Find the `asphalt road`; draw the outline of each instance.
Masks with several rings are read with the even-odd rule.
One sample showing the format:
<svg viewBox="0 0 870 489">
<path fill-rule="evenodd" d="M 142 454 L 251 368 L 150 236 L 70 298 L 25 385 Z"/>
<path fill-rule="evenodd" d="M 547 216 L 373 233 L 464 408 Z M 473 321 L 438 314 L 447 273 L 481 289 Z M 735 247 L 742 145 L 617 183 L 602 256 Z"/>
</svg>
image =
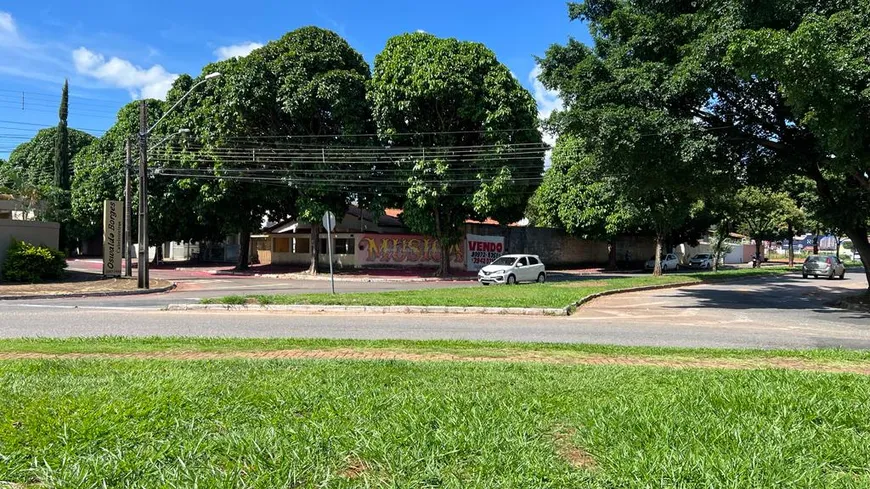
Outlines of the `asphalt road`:
<svg viewBox="0 0 870 489">
<path fill-rule="evenodd" d="M 149 296 L 31 301 L 9 301 L 0 303 L 0 337 L 57 337 L 110 335 L 153 336 L 287 337 L 373 339 L 452 339 L 605 344 L 655 346 L 759 348 L 811 348 L 834 347 L 870 349 L 870 314 L 841 310 L 827 306 L 839 295 L 856 292 L 866 287 L 863 277 L 853 275 L 844 281 L 806 280 L 790 277 L 617 295 L 593 301 L 570 318 L 549 318 L 506 316 L 392 315 L 299 315 L 280 313 L 168 312 L 157 309 L 166 303 L 192 301 L 202 297 L 235 293 L 311 291 L 327 291 L 328 282 L 302 281 L 279 282 L 274 279 L 216 278 L 183 281 L 176 292 Z M 343 282 L 335 284 L 341 291 L 468 286 L 462 283 L 369 283 Z"/>
</svg>

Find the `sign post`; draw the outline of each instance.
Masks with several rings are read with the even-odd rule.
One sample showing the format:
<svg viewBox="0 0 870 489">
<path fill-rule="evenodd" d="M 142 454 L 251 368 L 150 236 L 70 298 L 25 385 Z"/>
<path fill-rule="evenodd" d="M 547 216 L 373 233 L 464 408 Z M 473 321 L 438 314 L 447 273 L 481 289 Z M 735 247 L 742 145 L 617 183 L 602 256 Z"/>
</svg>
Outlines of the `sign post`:
<svg viewBox="0 0 870 489">
<path fill-rule="evenodd" d="M 103 275 L 107 277 L 117 277 L 121 276 L 121 265 L 123 234 L 123 209 L 121 201 L 104 200 L 103 227 Z"/>
<path fill-rule="evenodd" d="M 336 223 L 335 215 L 332 212 L 328 211 L 323 216 L 322 223 L 327 232 L 327 237 L 328 243 L 327 243 L 329 262 L 331 289 L 332 294 L 335 294 L 333 264 L 333 252 L 332 239 L 331 235 Z"/>
</svg>

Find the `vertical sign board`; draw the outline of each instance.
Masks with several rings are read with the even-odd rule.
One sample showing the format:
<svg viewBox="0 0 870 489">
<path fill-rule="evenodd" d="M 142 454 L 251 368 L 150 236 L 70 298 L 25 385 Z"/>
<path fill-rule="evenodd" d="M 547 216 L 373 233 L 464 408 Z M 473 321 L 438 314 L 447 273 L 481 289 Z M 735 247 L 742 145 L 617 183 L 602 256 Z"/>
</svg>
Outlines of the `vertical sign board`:
<svg viewBox="0 0 870 489">
<path fill-rule="evenodd" d="M 466 237 L 466 265 L 468 271 L 478 271 L 482 268 L 488 265 L 504 253 L 504 237 L 500 236 L 488 236 L 468 234 Z"/>
<path fill-rule="evenodd" d="M 117 277 L 121 275 L 121 266 L 123 235 L 123 208 L 121 201 L 104 200 L 103 228 L 103 275 Z"/>
</svg>

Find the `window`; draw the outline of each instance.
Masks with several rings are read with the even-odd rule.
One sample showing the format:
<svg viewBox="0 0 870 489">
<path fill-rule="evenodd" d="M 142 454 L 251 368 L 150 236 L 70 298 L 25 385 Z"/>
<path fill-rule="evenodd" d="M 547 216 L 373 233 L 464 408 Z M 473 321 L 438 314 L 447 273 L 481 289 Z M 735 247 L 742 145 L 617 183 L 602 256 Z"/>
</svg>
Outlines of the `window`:
<svg viewBox="0 0 870 489">
<path fill-rule="evenodd" d="M 335 244 L 334 253 L 338 255 L 349 255 L 354 254 L 355 239 L 351 238 L 337 238 L 333 240 Z"/>
<path fill-rule="evenodd" d="M 334 245 L 333 252 L 334 255 L 350 255 L 354 254 L 355 238 L 333 238 Z M 323 237 L 320 241 L 320 253 L 324 254 L 328 253 L 327 244 L 327 239 Z"/>
<path fill-rule="evenodd" d="M 518 261 L 517 266 L 522 267 L 527 266 L 528 264 L 526 257 L 521 257 Z"/>
<path fill-rule="evenodd" d="M 293 253 L 300 254 L 306 254 L 310 253 L 310 238 L 297 238 L 299 237 L 293 239 Z"/>
<path fill-rule="evenodd" d="M 540 264 L 540 262 L 537 258 L 533 257 L 528 257 L 529 264 L 532 265 L 536 265 Z"/>
<path fill-rule="evenodd" d="M 288 253 L 290 250 L 290 238 L 273 238 L 272 247 L 272 251 L 278 253 Z"/>
</svg>

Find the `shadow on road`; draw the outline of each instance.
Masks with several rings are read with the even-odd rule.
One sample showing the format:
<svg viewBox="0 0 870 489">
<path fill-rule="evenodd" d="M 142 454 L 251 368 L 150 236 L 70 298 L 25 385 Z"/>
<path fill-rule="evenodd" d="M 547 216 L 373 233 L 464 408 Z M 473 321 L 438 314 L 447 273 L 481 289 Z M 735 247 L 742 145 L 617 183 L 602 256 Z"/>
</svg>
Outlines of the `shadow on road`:
<svg viewBox="0 0 870 489">
<path fill-rule="evenodd" d="M 846 297 L 852 296 L 865 292 L 860 289 L 844 287 L 844 280 L 805 279 L 795 276 L 777 277 L 775 283 L 766 283 L 762 281 L 714 284 L 708 287 L 690 287 L 680 290 L 679 295 L 693 299 L 689 304 L 668 306 L 675 309 L 698 307 L 733 309 L 748 309 L 803 310 L 821 314 L 834 315 L 844 320 L 868 319 L 867 326 L 870 330 L 870 313 L 837 308 L 837 304 Z M 862 278 L 847 278 L 845 282 L 851 280 L 862 280 Z"/>
</svg>

